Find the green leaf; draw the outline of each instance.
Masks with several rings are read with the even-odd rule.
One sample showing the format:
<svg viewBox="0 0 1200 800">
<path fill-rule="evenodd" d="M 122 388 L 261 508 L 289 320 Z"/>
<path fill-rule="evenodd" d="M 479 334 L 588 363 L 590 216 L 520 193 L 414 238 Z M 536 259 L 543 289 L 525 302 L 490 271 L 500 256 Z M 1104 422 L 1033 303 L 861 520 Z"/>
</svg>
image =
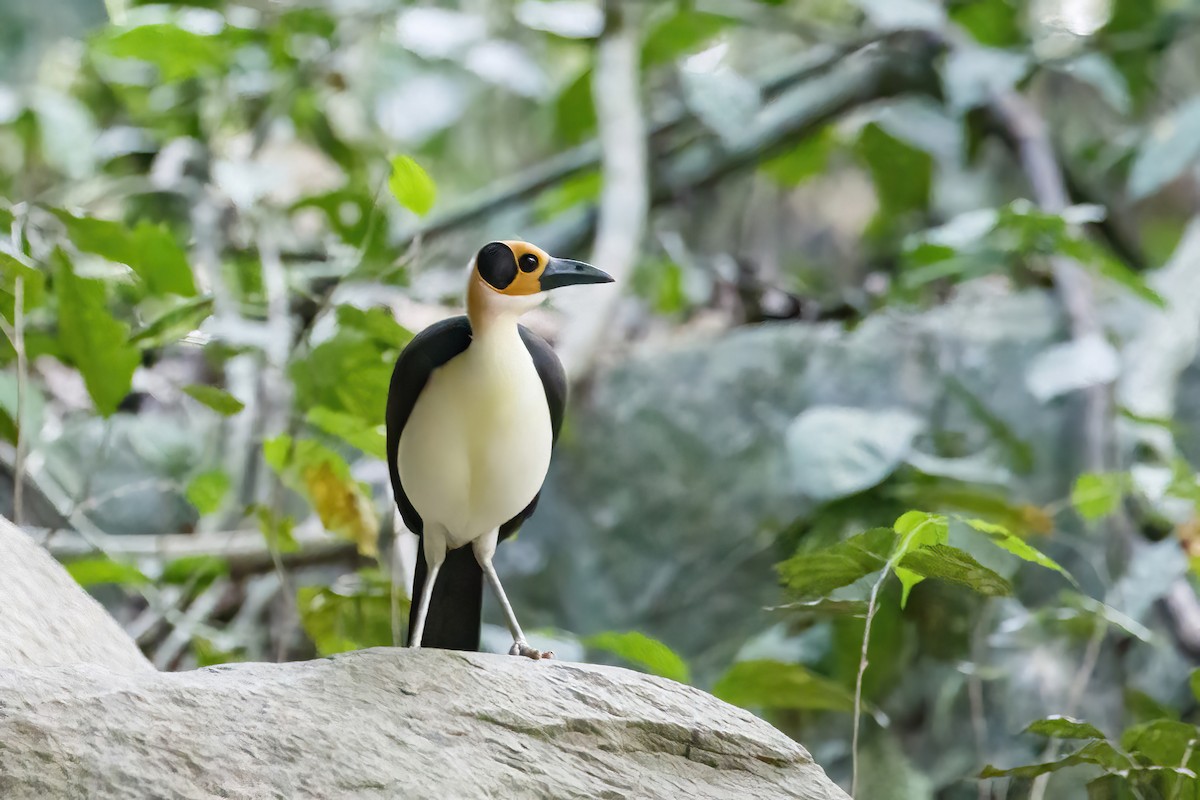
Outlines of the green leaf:
<svg viewBox="0 0 1200 800">
<path fill-rule="evenodd" d="M 594 202 L 599 198 L 603 183 L 602 176 L 599 170 L 588 170 L 567 178 L 539 195 L 535 204 L 534 212 L 537 219 L 543 222 L 550 221 L 562 213 L 581 204 Z"/>
<path fill-rule="evenodd" d="M 288 371 L 296 391 L 297 407 L 303 408 L 325 407 L 350 414 L 362 419 L 379 419 L 381 414 L 381 404 L 387 395 L 395 360 L 395 353 L 358 331 L 350 329 L 341 331 L 309 352 L 306 358 L 293 362 Z"/>
<path fill-rule="evenodd" d="M 1056 562 L 1001 525 L 978 519 L 968 519 L 962 520 L 968 525 L 985 536 L 996 546 L 1028 562 L 1034 563 L 1058 572 L 1075 584 L 1073 577 L 1062 567 Z"/>
<path fill-rule="evenodd" d="M 1165 300 L 1146 283 L 1140 275 L 1132 270 L 1099 245 L 1089 240 L 1078 238 L 1064 238 L 1057 247 L 1062 254 L 1074 259 L 1086 267 L 1090 267 L 1102 277 L 1123 287 L 1144 301 L 1161 308 L 1166 308 Z"/>
<path fill-rule="evenodd" d="M 929 202 L 933 172 L 933 159 L 929 154 L 891 135 L 879 123 L 870 123 L 862 131 L 857 146 L 857 151 L 870 170 L 882 212 L 888 217 L 925 209 Z"/>
<path fill-rule="evenodd" d="M 612 653 L 625 660 L 643 667 L 649 673 L 683 683 L 690 683 L 690 672 L 685 661 L 666 645 L 659 641 L 634 631 L 621 633 L 610 631 L 587 637 L 582 641 L 587 647 Z"/>
<path fill-rule="evenodd" d="M 1096 727 L 1088 723 L 1069 717 L 1058 715 L 1054 715 L 1034 722 L 1025 729 L 1026 732 L 1052 738 L 1067 739 L 1106 739 L 1105 735 Z"/>
<path fill-rule="evenodd" d="M 1195 764 L 1200 768 L 1200 730 L 1194 725 L 1176 720 L 1160 719 L 1127 728 L 1121 738 L 1122 747 L 1132 754 L 1141 756 L 1154 765 L 1165 767 L 1189 766 Z M 1185 753 L 1190 757 L 1184 765 Z"/>
<path fill-rule="evenodd" d="M 23 303 L 23 310 L 27 312 L 42 305 L 45 300 L 45 276 L 41 271 L 10 254 L 0 251 L 0 312 L 11 322 L 14 312 L 16 282 L 19 277 L 22 281 Z"/>
<path fill-rule="evenodd" d="M 256 517 L 261 531 L 267 543 L 268 547 L 281 553 L 290 553 L 299 551 L 299 545 L 296 541 L 293 533 L 295 522 L 291 516 L 276 514 L 265 506 L 257 505 L 251 507 L 248 512 L 252 511 Z"/>
<path fill-rule="evenodd" d="M 222 470 L 212 470 L 197 475 L 188 485 L 186 491 L 186 497 L 202 515 L 210 514 L 219 509 L 231 486 L 230 477 Z"/>
<path fill-rule="evenodd" d="M 1116 511 L 1121 501 L 1129 479 L 1126 473 L 1086 473 L 1078 476 L 1071 493 L 1071 502 L 1078 514 L 1086 520 L 1093 521 L 1106 517 Z"/>
<path fill-rule="evenodd" d="M 1113 626 L 1127 635 L 1148 643 L 1154 641 L 1154 633 L 1148 628 L 1126 614 L 1107 604 L 1083 594 L 1072 592 L 1064 592 L 1061 597 L 1064 608 L 1056 610 L 1054 622 L 1064 623 L 1079 636 L 1090 636 L 1100 621 L 1109 626 Z M 1081 613 L 1071 615 L 1072 610 L 1077 610 Z"/>
<path fill-rule="evenodd" d="M 957 583 L 987 596 L 1006 596 L 1012 593 L 1011 584 L 1001 576 L 980 564 L 968 553 L 948 545 L 931 545 L 908 553 L 900 562 L 900 566 L 915 573 L 923 578 L 937 578 Z"/>
<path fill-rule="evenodd" d="M 133 373 L 141 361 L 138 349 L 128 343 L 129 328 L 112 317 L 107 308 L 105 287 L 102 281 L 77 277 L 69 260 L 61 250 L 56 250 L 54 260 L 57 265 L 54 282 L 59 309 L 59 338 L 64 355 L 80 372 L 99 413 L 106 417 L 111 415 L 130 391 Z"/>
<path fill-rule="evenodd" d="M 950 18 L 966 30 L 978 41 L 986 46 L 1000 48 L 1021 44 L 1023 40 L 1018 7 L 1009 0 L 968 0 L 968 2 L 954 5 L 950 8 Z"/>
<path fill-rule="evenodd" d="M 162 23 L 144 25 L 107 34 L 96 44 L 99 50 L 117 58 L 133 58 L 150 63 L 157 67 L 163 81 L 170 83 L 224 70 L 230 54 L 222 38 L 194 33 L 172 24 Z"/>
<path fill-rule="evenodd" d="M 1177 178 L 1200 158 L 1200 94 L 1179 105 L 1153 125 L 1146 140 L 1141 147 L 1130 171 L 1129 190 L 1134 199 L 1140 199 L 1152 194 Z"/>
<path fill-rule="evenodd" d="M 1086 783 L 1087 800 L 1145 800 L 1132 792 L 1128 776 L 1112 773 L 1107 773 Z"/>
<path fill-rule="evenodd" d="M 435 200 L 436 190 L 435 184 L 423 168 L 408 156 L 399 155 L 391 158 L 391 176 L 388 182 L 389 189 L 399 203 L 420 216 L 426 215 L 432 208 Z"/>
<path fill-rule="evenodd" d="M 87 217 L 78 217 L 57 209 L 55 214 L 65 225 L 69 237 L 76 248 L 128 266 L 137 274 L 151 294 L 157 295 L 170 293 L 186 297 L 194 296 L 196 292 L 193 276 L 185 254 L 167 229 L 142 220 L 132 231 L 118 222 Z"/>
<path fill-rule="evenodd" d="M 682 312 L 686 307 L 688 302 L 684 287 L 683 272 L 679 265 L 667 258 L 657 258 L 640 262 L 634 271 L 630 284 L 634 294 L 650 303 L 657 313 L 667 316 Z"/>
<path fill-rule="evenodd" d="M 137 255 L 129 264 L 145 283 L 149 291 L 154 294 L 172 293 L 184 297 L 193 297 L 196 293 L 194 278 L 185 253 L 180 247 L 172 234 L 165 228 L 141 221 L 133 232 L 132 239 Z"/>
<path fill-rule="evenodd" d="M 135 333 L 130 339 L 131 343 L 147 349 L 173 343 L 195 330 L 211 315 L 213 307 L 213 299 L 211 295 L 203 295 L 179 303 L 161 314 Z"/>
<path fill-rule="evenodd" d="M 986 766 L 980 774 L 980 778 L 1005 777 L 1034 778 L 1040 775 L 1055 772 L 1062 769 L 1083 764 L 1093 764 L 1113 770 L 1128 769 L 1133 766 L 1131 760 L 1104 739 L 1089 741 L 1078 751 L 1055 761 L 1004 769 L 999 769 L 990 765 Z"/>
<path fill-rule="evenodd" d="M 1193 471 L 1190 465 L 1185 459 L 1175 458 L 1172 465 L 1172 479 L 1166 491 L 1166 495 L 1195 503 L 1200 513 L 1200 475 Z"/>
<path fill-rule="evenodd" d="M 948 519 L 944 516 L 913 510 L 902 515 L 894 524 L 894 529 L 899 536 L 899 552 L 892 557 L 901 557 L 923 547 L 947 544 L 949 529 Z M 905 607 L 911 589 L 923 580 L 923 576 L 903 567 L 898 566 L 893 570 L 902 583 L 901 608 Z"/>
<path fill-rule="evenodd" d="M 1104 247 L 1077 231 L 1078 226 L 1104 218 L 1102 209 L 1086 205 L 1071 206 L 1058 215 L 1042 211 L 1026 200 L 1017 200 L 997 210 L 986 209 L 964 213 L 943 225 L 906 239 L 904 283 L 908 286 L 948 277 L 960 279 L 1000 269 L 1014 269 L 1030 257 L 1067 256 L 1105 279 L 1117 283 L 1145 301 L 1162 307 L 1163 300 L 1143 279 Z"/>
<path fill-rule="evenodd" d="M 911 452 L 913 440 L 924 427 L 924 421 L 903 409 L 867 409 L 830 405 L 818 405 L 804 409 L 790 424 L 785 435 L 792 477 L 798 491 L 814 501 L 827 502 L 859 493 L 879 484 L 898 469 Z"/>
<path fill-rule="evenodd" d="M 159 581 L 166 584 L 206 586 L 217 579 L 229 575 L 230 567 L 226 559 L 210 554 L 186 556 L 168 562 L 164 567 Z"/>
<path fill-rule="evenodd" d="M 240 647 L 228 650 L 219 647 L 210 640 L 200 636 L 193 636 L 192 641 L 192 651 L 197 663 L 198 668 L 202 668 L 246 660 L 244 649 Z"/>
<path fill-rule="evenodd" d="M 1190 678 L 1190 687 L 1194 697 L 1198 700 L 1200 700 L 1200 668 L 1192 671 Z"/>
<path fill-rule="evenodd" d="M 838 588 L 851 584 L 884 567 L 896 539 L 895 531 L 887 528 L 877 528 L 852 537 L 831 547 L 813 552 L 800 552 L 777 566 L 778 570 L 790 593 L 799 599 L 806 599 L 823 597 Z"/>
<path fill-rule="evenodd" d="M 649 31 L 644 41 L 642 51 L 642 67 L 647 68 L 673 61 L 681 56 L 694 52 L 733 23 L 733 19 L 715 14 L 682 9 L 665 18 Z"/>
<path fill-rule="evenodd" d="M 835 600 L 827 598 L 822 598 L 817 600 L 797 602 L 768 607 L 768 611 L 785 611 L 803 617 L 839 617 L 843 616 L 858 617 L 865 617 L 868 607 L 867 601 L 861 600 Z"/>
<path fill-rule="evenodd" d="M 555 136 L 570 144 L 576 144 L 595 131 L 597 122 L 592 92 L 593 71 L 589 65 L 561 90 L 554 102 L 555 126 Z"/>
<path fill-rule="evenodd" d="M 375 458 L 386 460 L 386 438 L 379 425 L 373 425 L 356 416 L 324 407 L 317 407 L 308 412 L 307 421 L 324 432 L 337 437 Z"/>
<path fill-rule="evenodd" d="M 961 381 L 952 376 L 947 378 L 947 389 L 961 401 L 973 418 L 984 426 L 992 438 L 1005 448 L 1014 469 L 1026 474 L 1034 468 L 1034 452 L 1029 443 L 1016 435 L 1008 423 L 992 410 L 975 394 L 966 388 Z"/>
<path fill-rule="evenodd" d="M 19 381 L 16 369 L 0 371 L 0 436 L 15 446 L 18 436 L 18 417 L 24 415 L 20 423 L 33 432 L 41 429 L 44 418 L 46 399 L 36 382 L 28 381 L 24 387 L 24 409 L 19 408 Z"/>
<path fill-rule="evenodd" d="M 411 341 L 413 334 L 398 323 L 390 310 L 385 307 L 376 307 L 364 310 L 352 305 L 339 305 L 336 310 L 336 318 L 339 326 L 359 331 L 367 335 L 375 341 L 392 349 L 401 349 Z"/>
<path fill-rule="evenodd" d="M 363 570 L 357 573 L 341 577 L 331 586 L 302 586 L 297 593 L 297 604 L 302 625 L 321 656 L 373 647 L 392 645 L 392 595 L 390 581 L 378 570 Z M 409 612 L 409 604 L 402 591 L 398 595 L 396 614 L 406 619 Z"/>
<path fill-rule="evenodd" d="M 184 392 L 194 399 L 224 416 L 233 416 L 244 409 L 244 404 L 231 394 L 217 387 L 199 384 L 193 384 L 184 388 Z"/>
<path fill-rule="evenodd" d="M 116 584 L 126 586 L 139 586 L 149 582 L 147 576 L 133 564 L 114 561 L 106 557 L 75 560 L 65 565 L 66 570 L 79 585 L 86 587 L 103 584 Z"/>
<path fill-rule="evenodd" d="M 760 167 L 761 171 L 779 185 L 792 189 L 825 170 L 830 156 L 837 144 L 837 138 L 831 126 L 827 126 L 816 133 L 803 139 L 789 150 L 764 162 Z"/>
<path fill-rule="evenodd" d="M 841 685 L 811 672 L 801 665 L 768 660 L 735 662 L 718 680 L 711 691 L 715 696 L 729 703 L 746 708 L 797 709 L 841 711 L 852 711 L 854 707 L 854 695 Z"/>
</svg>

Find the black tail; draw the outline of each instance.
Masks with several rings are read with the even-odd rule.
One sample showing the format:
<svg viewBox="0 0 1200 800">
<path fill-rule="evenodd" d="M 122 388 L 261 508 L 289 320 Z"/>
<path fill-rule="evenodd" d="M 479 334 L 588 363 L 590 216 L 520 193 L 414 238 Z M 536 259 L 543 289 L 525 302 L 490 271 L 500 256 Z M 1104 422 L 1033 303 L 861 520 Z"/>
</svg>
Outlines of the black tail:
<svg viewBox="0 0 1200 800">
<path fill-rule="evenodd" d="M 422 638 L 422 647 L 470 651 L 479 651 L 483 587 L 483 574 L 471 547 L 465 546 L 448 552 L 435 582 Z M 427 570 L 422 546 L 418 545 L 408 632 L 410 643 L 416 622 L 417 608 L 427 576 Z"/>
</svg>

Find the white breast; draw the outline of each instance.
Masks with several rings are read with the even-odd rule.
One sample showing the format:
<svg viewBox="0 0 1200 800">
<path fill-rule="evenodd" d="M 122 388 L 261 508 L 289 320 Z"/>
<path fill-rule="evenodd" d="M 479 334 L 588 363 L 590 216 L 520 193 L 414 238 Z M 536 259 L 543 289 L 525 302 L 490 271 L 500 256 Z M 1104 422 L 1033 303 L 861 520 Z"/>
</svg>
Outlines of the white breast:
<svg viewBox="0 0 1200 800">
<path fill-rule="evenodd" d="M 445 526 L 450 547 L 460 547 L 498 527 L 524 509 L 542 487 L 549 465 L 552 445 L 551 423 L 545 392 L 531 358 L 514 324 L 511 329 L 476 339 L 466 351 L 434 371 L 416 403 L 402 433 L 398 453 L 398 468 L 406 493 L 425 523 Z"/>
</svg>

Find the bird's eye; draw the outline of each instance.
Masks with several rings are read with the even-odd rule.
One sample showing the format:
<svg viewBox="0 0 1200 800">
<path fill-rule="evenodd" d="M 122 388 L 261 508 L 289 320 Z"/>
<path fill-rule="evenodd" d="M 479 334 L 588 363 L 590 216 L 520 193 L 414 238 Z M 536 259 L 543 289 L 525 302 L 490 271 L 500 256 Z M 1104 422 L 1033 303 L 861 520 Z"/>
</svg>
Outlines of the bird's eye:
<svg viewBox="0 0 1200 800">
<path fill-rule="evenodd" d="M 535 271 L 539 265 L 539 261 L 537 256 L 530 253 L 526 253 L 519 258 L 519 266 L 522 271 L 527 273 Z"/>
</svg>

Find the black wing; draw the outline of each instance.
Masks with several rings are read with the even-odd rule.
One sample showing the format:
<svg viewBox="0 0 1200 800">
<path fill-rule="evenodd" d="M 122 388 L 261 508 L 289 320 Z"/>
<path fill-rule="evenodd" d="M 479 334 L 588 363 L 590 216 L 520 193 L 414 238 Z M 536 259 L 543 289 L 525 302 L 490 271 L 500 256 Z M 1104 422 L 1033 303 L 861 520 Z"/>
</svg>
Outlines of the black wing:
<svg viewBox="0 0 1200 800">
<path fill-rule="evenodd" d="M 520 326 L 520 334 L 531 356 L 544 388 L 549 409 L 552 428 L 552 443 L 557 442 L 564 417 L 567 397 L 567 381 L 562 365 L 554 351 L 546 341 L 524 326 Z M 524 510 L 501 526 L 499 539 L 502 540 L 516 532 L 519 528 L 535 511 L 540 497 L 540 491 Z"/>
<path fill-rule="evenodd" d="M 389 472 L 396 502 L 406 526 L 417 535 L 423 534 L 423 522 L 404 491 L 399 476 L 397 458 L 401 434 L 421 392 L 433 371 L 467 349 L 471 340 L 471 326 L 466 316 L 459 316 L 436 323 L 419 333 L 404 349 L 397 360 L 390 383 L 386 412 L 386 441 Z"/>
</svg>

